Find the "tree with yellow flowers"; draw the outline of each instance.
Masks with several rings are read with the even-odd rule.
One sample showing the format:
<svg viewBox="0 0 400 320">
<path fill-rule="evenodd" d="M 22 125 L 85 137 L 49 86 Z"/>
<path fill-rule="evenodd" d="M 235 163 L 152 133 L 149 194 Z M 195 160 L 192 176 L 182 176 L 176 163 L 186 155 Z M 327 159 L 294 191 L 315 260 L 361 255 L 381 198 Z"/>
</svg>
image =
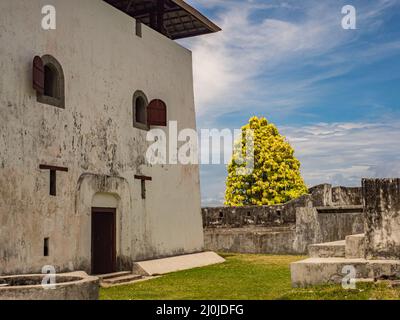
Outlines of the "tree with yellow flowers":
<svg viewBox="0 0 400 320">
<path fill-rule="evenodd" d="M 280 135 L 275 125 L 268 123 L 267 119 L 263 117 L 254 117 L 249 120 L 249 123 L 242 128 L 242 135 L 240 139 L 235 142 L 235 151 L 231 161 L 228 166 L 228 175 L 226 183 L 225 204 L 229 206 L 262 205 L 271 205 L 280 204 L 296 198 L 308 192 L 300 173 L 300 163 L 294 156 L 294 150 L 286 139 Z M 254 150 L 253 165 L 254 169 L 247 172 L 243 170 L 249 162 L 246 141 L 246 132 L 252 132 L 252 150 Z"/>
</svg>

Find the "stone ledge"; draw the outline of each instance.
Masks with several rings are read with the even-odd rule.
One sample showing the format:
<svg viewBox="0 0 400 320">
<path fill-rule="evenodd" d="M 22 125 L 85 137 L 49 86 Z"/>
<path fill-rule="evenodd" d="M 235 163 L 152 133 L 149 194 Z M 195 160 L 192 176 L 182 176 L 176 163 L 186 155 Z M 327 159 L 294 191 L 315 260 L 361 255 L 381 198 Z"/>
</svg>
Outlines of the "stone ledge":
<svg viewBox="0 0 400 320">
<path fill-rule="evenodd" d="M 375 260 L 357 259 L 335 258 L 310 258 L 290 264 L 293 287 L 305 287 L 317 285 L 336 284 L 340 283 L 345 276 L 342 272 L 343 266 L 354 266 L 356 273 L 356 279 L 373 278 L 378 278 L 385 275 L 391 275 L 400 272 L 400 260 Z"/>
<path fill-rule="evenodd" d="M 153 276 L 165 274 L 174 272 L 179 271 L 191 269 L 225 262 L 225 259 L 213 252 L 204 252 L 200 253 L 178 256 L 167 258 L 138 262 L 134 263 L 133 268 L 133 272 L 145 276 Z"/>
<path fill-rule="evenodd" d="M 330 242 L 318 244 L 309 245 L 308 250 L 310 257 L 317 258 L 341 257 L 345 257 L 345 242 L 346 241 L 342 240 L 340 241 Z"/>
</svg>

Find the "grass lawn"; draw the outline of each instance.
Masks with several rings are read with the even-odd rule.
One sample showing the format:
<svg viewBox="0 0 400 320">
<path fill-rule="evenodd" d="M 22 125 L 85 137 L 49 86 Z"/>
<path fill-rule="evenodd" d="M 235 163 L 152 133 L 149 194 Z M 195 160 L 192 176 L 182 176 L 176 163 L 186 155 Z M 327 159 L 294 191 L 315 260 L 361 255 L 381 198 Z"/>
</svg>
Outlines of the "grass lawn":
<svg viewBox="0 0 400 320">
<path fill-rule="evenodd" d="M 223 300 L 250 299 L 255 300 L 292 299 L 400 299 L 400 289 L 389 288 L 387 284 L 358 284 L 356 290 L 344 290 L 340 285 L 301 289 L 295 289 L 291 288 L 289 263 L 305 258 L 298 256 L 249 255 L 237 254 L 225 254 L 226 262 L 222 264 L 173 273 L 154 279 L 130 285 L 120 286 L 105 289 L 101 289 L 100 298 L 104 300 L 189 300 L 193 299 L 204 300 Z"/>
</svg>

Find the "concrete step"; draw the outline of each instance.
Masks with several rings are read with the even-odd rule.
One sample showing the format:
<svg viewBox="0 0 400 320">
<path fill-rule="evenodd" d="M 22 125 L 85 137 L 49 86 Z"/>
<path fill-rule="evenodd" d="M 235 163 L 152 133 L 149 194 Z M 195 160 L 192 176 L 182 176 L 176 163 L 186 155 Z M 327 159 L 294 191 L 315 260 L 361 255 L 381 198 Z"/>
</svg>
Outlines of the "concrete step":
<svg viewBox="0 0 400 320">
<path fill-rule="evenodd" d="M 104 280 L 119 277 L 132 274 L 132 272 L 130 271 L 120 271 L 122 272 L 108 273 L 110 274 L 95 275 L 102 280 Z"/>
<path fill-rule="evenodd" d="M 133 272 L 145 276 L 154 276 L 161 275 L 173 272 L 208 266 L 225 262 L 225 259 L 213 252 L 202 252 L 200 253 L 190 254 L 179 256 L 154 260 L 144 261 L 134 263 L 133 268 Z"/>
<path fill-rule="evenodd" d="M 345 257 L 350 259 L 355 258 L 364 258 L 366 257 L 365 250 L 365 235 L 363 234 L 356 234 L 358 235 L 353 235 L 347 236 L 345 242 L 346 242 Z"/>
<path fill-rule="evenodd" d="M 330 242 L 318 244 L 313 244 L 308 246 L 308 250 L 310 257 L 317 258 L 343 257 L 344 259 L 345 255 L 345 240 L 341 240 L 341 241 Z"/>
<path fill-rule="evenodd" d="M 291 264 L 291 277 L 293 287 L 303 287 L 330 284 L 340 284 L 351 268 L 354 268 L 355 275 L 355 279 L 372 279 L 379 278 L 383 276 L 392 276 L 395 274 L 400 274 L 400 260 L 375 260 L 357 259 L 335 258 L 308 258 L 308 259 L 297 262 Z"/>
<path fill-rule="evenodd" d="M 129 283 L 133 281 L 138 280 L 143 278 L 143 276 L 134 274 L 129 274 L 131 275 L 127 275 L 116 277 L 105 279 L 102 282 L 106 284 L 110 284 L 113 285 L 118 284 Z"/>
</svg>

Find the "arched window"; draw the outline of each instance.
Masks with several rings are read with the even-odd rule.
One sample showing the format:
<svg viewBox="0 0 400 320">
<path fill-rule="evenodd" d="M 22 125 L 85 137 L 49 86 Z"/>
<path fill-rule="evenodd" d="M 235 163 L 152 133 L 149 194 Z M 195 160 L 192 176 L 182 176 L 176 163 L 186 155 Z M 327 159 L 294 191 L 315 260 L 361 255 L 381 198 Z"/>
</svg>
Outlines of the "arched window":
<svg viewBox="0 0 400 320">
<path fill-rule="evenodd" d="M 147 108 L 147 124 L 150 126 L 167 126 L 167 106 L 165 102 L 159 99 L 153 99 L 149 104 Z"/>
<path fill-rule="evenodd" d="M 65 94 L 64 73 L 61 64 L 53 57 L 49 55 L 45 55 L 41 57 L 36 56 L 34 59 L 33 74 L 33 86 L 37 93 L 37 101 L 42 103 L 51 105 L 62 108 L 65 108 Z"/>
<path fill-rule="evenodd" d="M 147 109 L 148 101 L 146 95 L 141 91 L 136 91 L 133 97 L 133 126 L 140 129 L 146 130 L 150 129 L 147 123 Z"/>
<path fill-rule="evenodd" d="M 136 118 L 136 122 L 143 124 L 146 124 L 146 103 L 144 98 L 140 96 L 138 97 L 137 97 L 135 102 Z"/>
</svg>

